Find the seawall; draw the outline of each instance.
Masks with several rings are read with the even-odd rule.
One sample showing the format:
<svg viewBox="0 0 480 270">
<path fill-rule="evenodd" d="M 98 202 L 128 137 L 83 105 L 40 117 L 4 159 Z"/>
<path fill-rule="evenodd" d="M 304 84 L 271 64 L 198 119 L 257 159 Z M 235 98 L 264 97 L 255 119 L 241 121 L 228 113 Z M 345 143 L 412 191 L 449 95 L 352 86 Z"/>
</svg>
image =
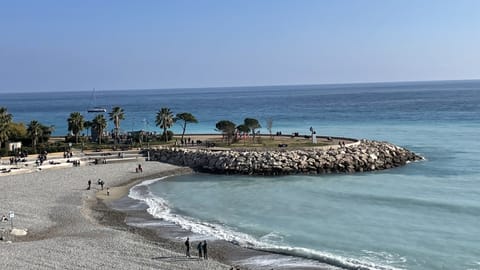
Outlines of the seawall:
<svg viewBox="0 0 480 270">
<path fill-rule="evenodd" d="M 410 162 L 423 159 L 422 157 L 408 150 L 386 142 L 362 140 L 343 147 L 314 148 L 291 150 L 287 149 L 277 150 L 233 150 L 215 151 L 207 149 L 175 148 L 164 148 L 156 150 L 150 150 L 150 159 L 180 166 L 187 166 L 197 171 L 220 174 L 268 175 L 309 174 L 349 173 L 382 170 L 402 166 Z"/>
</svg>

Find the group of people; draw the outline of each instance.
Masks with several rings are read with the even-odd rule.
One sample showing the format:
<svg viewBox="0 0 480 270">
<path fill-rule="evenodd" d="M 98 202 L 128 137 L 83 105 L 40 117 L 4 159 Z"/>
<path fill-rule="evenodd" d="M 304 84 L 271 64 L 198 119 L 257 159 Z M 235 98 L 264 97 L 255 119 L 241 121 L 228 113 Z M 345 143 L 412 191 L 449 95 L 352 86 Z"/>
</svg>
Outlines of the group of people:
<svg viewBox="0 0 480 270">
<path fill-rule="evenodd" d="M 103 180 L 99 179 L 98 178 L 97 184 L 100 185 L 102 190 L 104 189 L 104 186 L 105 182 Z"/>
<path fill-rule="evenodd" d="M 67 160 L 67 162 L 71 162 L 72 163 L 74 167 L 80 166 L 80 160 L 72 160 L 74 161 Z"/>
<path fill-rule="evenodd" d="M 100 185 L 102 190 L 104 189 L 105 182 L 99 178 L 97 182 L 98 185 Z M 88 190 L 92 189 L 91 188 L 92 181 L 89 179 L 87 183 L 88 184 L 87 189 Z"/>
<path fill-rule="evenodd" d="M 10 161 L 10 165 L 17 165 L 18 162 L 24 162 L 28 161 L 26 159 L 28 156 L 28 152 L 26 151 L 20 151 L 20 152 L 15 155 L 15 156 L 10 158 L 9 163 Z"/>
<path fill-rule="evenodd" d="M 37 160 L 36 161 L 37 166 L 39 163 L 39 165 L 43 165 L 43 162 L 47 160 L 47 155 L 48 155 L 47 151 L 43 151 L 40 155 L 39 153 Z"/>
<path fill-rule="evenodd" d="M 107 160 L 106 158 L 98 159 L 100 158 L 95 158 L 93 162 L 95 166 L 96 165 L 100 164 L 100 162 L 103 164 L 107 164 Z"/>
<path fill-rule="evenodd" d="M 197 245 L 198 255 L 200 259 L 202 258 L 206 260 L 208 259 L 207 250 L 207 243 L 205 239 L 204 241 L 200 241 Z M 188 236 L 185 242 L 186 250 L 186 255 L 187 257 L 191 257 L 190 252 L 190 242 Z"/>
<path fill-rule="evenodd" d="M 190 138 L 185 138 L 180 140 L 180 145 L 183 146 L 189 146 L 189 145 L 193 146 L 196 144 L 194 143 L 199 144 L 199 142 L 202 142 L 198 140 L 196 142 L 192 139 L 189 137 Z M 177 139 L 175 141 L 175 146 L 179 146 L 179 143 Z"/>
</svg>

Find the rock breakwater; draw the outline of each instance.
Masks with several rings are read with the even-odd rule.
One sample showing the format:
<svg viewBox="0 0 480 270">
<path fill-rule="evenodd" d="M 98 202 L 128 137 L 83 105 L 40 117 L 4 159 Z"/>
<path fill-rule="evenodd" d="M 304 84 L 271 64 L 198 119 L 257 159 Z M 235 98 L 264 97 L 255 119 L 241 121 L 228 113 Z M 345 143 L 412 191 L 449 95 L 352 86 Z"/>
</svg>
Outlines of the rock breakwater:
<svg viewBox="0 0 480 270">
<path fill-rule="evenodd" d="M 382 170 L 402 166 L 409 162 L 423 159 L 422 157 L 408 150 L 386 142 L 362 140 L 354 144 L 343 147 L 332 147 L 328 149 L 317 149 L 313 148 L 290 150 L 238 150 L 216 151 L 205 149 L 167 148 L 150 151 L 150 159 L 180 166 L 187 166 L 197 171 L 220 174 L 268 175 L 307 174 L 348 173 Z"/>
</svg>

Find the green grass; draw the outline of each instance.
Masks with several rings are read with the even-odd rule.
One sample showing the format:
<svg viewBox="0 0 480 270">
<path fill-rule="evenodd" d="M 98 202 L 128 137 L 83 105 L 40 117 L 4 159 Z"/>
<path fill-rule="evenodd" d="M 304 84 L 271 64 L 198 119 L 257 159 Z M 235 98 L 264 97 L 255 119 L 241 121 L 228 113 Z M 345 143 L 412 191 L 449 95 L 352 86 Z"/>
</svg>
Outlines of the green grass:
<svg viewBox="0 0 480 270">
<path fill-rule="evenodd" d="M 243 139 L 237 141 L 229 145 L 225 141 L 219 140 L 209 140 L 214 142 L 216 146 L 230 148 L 260 148 L 275 149 L 279 149 L 279 144 L 284 144 L 289 145 L 285 148 L 296 148 L 315 147 L 329 145 L 329 143 L 321 142 L 314 144 L 308 139 L 300 137 L 296 137 L 290 138 L 291 137 L 272 138 L 267 138 L 263 137 L 259 138 L 256 138 L 254 143 L 251 138 L 244 141 Z"/>
</svg>

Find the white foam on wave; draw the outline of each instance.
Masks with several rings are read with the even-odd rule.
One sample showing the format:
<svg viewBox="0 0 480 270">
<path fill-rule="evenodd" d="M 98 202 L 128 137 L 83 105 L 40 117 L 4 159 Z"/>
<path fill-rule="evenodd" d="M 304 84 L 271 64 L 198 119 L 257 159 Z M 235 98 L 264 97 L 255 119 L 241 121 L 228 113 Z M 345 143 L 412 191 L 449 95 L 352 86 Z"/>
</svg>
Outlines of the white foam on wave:
<svg viewBox="0 0 480 270">
<path fill-rule="evenodd" d="M 142 182 L 130 189 L 129 197 L 133 199 L 145 202 L 148 207 L 147 212 L 155 217 L 175 224 L 186 230 L 216 239 L 220 239 L 231 242 L 243 247 L 289 255 L 310 259 L 315 261 L 302 260 L 302 264 L 312 265 L 316 261 L 343 268 L 361 270 L 396 270 L 403 269 L 389 266 L 384 266 L 371 261 L 369 256 L 365 256 L 366 261 L 353 258 L 348 258 L 326 252 L 300 247 L 285 246 L 278 243 L 283 240 L 283 236 L 275 232 L 270 233 L 257 240 L 255 237 L 235 230 L 225 225 L 208 223 L 193 218 L 172 213 L 168 201 L 152 194 L 149 190 L 146 192 L 145 187 L 166 178 L 166 177 L 155 179 Z M 267 263 L 272 266 L 285 266 L 286 259 L 278 257 L 276 259 L 270 258 L 260 258 L 256 263 Z M 296 260 L 288 259 L 289 263 L 301 264 Z"/>
<path fill-rule="evenodd" d="M 332 254 L 328 252 L 324 252 L 301 247 L 275 246 L 277 247 L 260 248 L 268 251 L 297 256 L 315 260 L 332 265 L 347 269 L 366 270 L 398 270 L 403 269 L 390 266 L 381 265 L 381 264 L 367 260 L 351 258 L 347 258 L 343 256 Z"/>
<path fill-rule="evenodd" d="M 279 255 L 272 254 L 270 255 L 263 255 L 251 257 L 240 261 L 235 261 L 235 264 L 239 264 L 248 266 L 252 266 L 268 268 L 279 268 L 288 267 L 286 268 L 293 267 L 310 267 L 318 265 L 318 263 L 308 260 L 291 256 L 284 256 L 280 257 Z M 330 267 L 322 265 L 322 269 L 327 268 L 327 269 L 336 270 L 341 269 L 334 266 L 330 266 Z"/>
<path fill-rule="evenodd" d="M 366 260 L 372 262 L 379 261 L 384 261 L 390 264 L 404 264 L 407 262 L 407 258 L 398 254 L 393 254 L 388 252 L 380 251 L 362 250 L 362 251 L 365 255 L 361 257 Z"/>
</svg>

